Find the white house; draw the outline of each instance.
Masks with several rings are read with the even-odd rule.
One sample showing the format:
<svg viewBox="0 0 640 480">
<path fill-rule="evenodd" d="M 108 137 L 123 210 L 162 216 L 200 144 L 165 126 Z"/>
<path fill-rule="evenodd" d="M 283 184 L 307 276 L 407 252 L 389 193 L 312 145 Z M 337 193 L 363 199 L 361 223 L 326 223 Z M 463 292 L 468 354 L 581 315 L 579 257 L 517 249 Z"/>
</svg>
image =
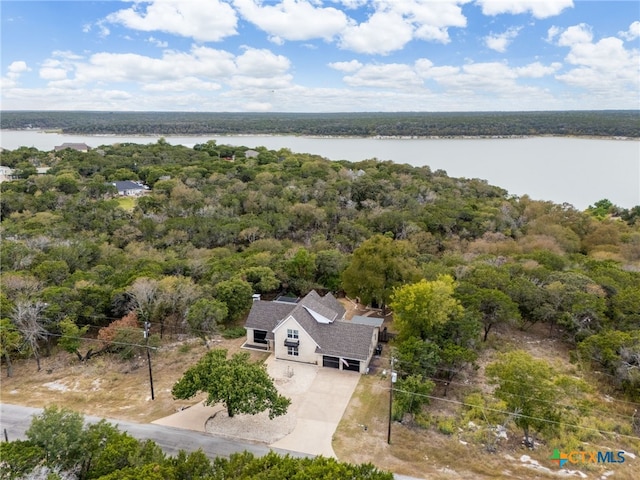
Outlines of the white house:
<svg viewBox="0 0 640 480">
<path fill-rule="evenodd" d="M 149 190 L 149 187 L 140 183 L 132 181 L 116 181 L 111 184 L 116 187 L 119 195 L 126 196 L 137 196 L 141 195 L 145 193 Z"/>
<path fill-rule="evenodd" d="M 374 319 L 367 316 L 366 321 L 348 321 L 344 319 L 345 309 L 335 297 L 329 293 L 322 298 L 317 292 L 313 291 L 301 299 L 278 299 L 272 302 L 259 300 L 254 301 L 245 325 L 247 332 L 247 339 L 244 346 L 248 348 L 259 348 L 273 352 L 276 358 L 365 373 L 378 343 L 378 338 L 383 319 Z"/>
</svg>

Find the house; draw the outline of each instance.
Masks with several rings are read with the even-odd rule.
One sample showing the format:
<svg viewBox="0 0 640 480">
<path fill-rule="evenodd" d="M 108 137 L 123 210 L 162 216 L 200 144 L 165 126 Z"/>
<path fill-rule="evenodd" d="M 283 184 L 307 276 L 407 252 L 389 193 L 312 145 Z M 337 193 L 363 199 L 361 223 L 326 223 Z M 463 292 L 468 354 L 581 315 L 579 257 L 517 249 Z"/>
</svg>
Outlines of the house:
<svg viewBox="0 0 640 480">
<path fill-rule="evenodd" d="M 90 147 L 84 143 L 64 143 L 61 145 L 53 147 L 55 151 L 62 151 L 66 149 L 70 149 L 82 152 L 88 152 L 90 149 Z"/>
<path fill-rule="evenodd" d="M 149 187 L 140 183 L 132 181 L 116 181 L 111 184 L 116 187 L 119 195 L 126 196 L 138 196 L 144 194 L 149 188 Z"/>
<path fill-rule="evenodd" d="M 0 183 L 14 179 L 13 178 L 13 171 L 14 170 L 9 167 L 0 165 Z"/>
<path fill-rule="evenodd" d="M 377 346 L 380 327 L 384 320 L 366 317 L 366 321 L 345 321 L 345 309 L 335 297 L 329 293 L 323 297 L 313 290 L 301 299 L 286 297 L 272 301 L 254 300 L 245 325 L 247 332 L 246 348 L 258 348 L 273 352 L 276 358 L 365 373 Z"/>
</svg>

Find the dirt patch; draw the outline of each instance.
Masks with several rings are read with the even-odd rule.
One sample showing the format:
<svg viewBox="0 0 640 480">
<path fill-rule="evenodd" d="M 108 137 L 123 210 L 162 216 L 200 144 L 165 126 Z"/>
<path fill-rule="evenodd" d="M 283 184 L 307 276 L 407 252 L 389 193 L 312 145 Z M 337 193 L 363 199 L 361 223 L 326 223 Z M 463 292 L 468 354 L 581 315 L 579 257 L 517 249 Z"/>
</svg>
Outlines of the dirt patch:
<svg viewBox="0 0 640 480">
<path fill-rule="evenodd" d="M 168 342 L 151 359 L 155 400 L 151 400 L 151 389 L 146 354 L 124 362 L 113 355 L 95 357 L 85 363 L 80 363 L 76 357 L 62 351 L 42 359 L 42 369 L 38 372 L 34 361 L 30 359 L 14 362 L 13 377 L 8 379 L 4 365 L 2 371 L 2 387 L 0 391 L 0 402 L 36 407 L 44 407 L 53 404 L 70 408 L 83 414 L 146 423 L 170 415 L 194 402 L 173 400 L 171 389 L 187 369 L 206 353 L 207 349 L 198 340 Z M 243 339 L 225 340 L 220 338 L 211 343 L 211 348 L 226 348 L 231 353 L 239 351 Z M 265 353 L 251 353 L 254 359 L 264 359 Z"/>
</svg>

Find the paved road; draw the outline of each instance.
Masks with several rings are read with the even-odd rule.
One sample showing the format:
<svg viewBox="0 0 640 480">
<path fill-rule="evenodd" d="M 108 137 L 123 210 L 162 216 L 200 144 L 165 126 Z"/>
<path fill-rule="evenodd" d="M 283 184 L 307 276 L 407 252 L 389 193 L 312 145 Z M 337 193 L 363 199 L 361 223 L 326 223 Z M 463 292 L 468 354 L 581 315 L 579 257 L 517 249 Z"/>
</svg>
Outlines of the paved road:
<svg viewBox="0 0 640 480">
<path fill-rule="evenodd" d="M 283 454 L 288 453 L 292 456 L 298 457 L 311 456 L 306 454 L 228 439 L 194 431 L 153 424 L 139 424 L 118 420 L 106 419 L 111 423 L 118 426 L 119 430 L 125 431 L 134 437 L 140 439 L 150 439 L 154 441 L 169 455 L 176 455 L 181 449 L 190 452 L 201 448 L 208 457 L 213 458 L 220 456 L 229 457 L 232 453 L 248 451 L 258 456 L 264 455 L 271 450 Z M 9 441 L 25 439 L 25 433 L 31 422 L 32 416 L 42 413 L 42 409 L 12 405 L 1 403 L 0 408 L 0 429 L 4 440 L 5 430 Z M 101 418 L 85 416 L 87 422 L 98 422 Z"/>
<path fill-rule="evenodd" d="M 272 450 L 281 454 L 289 454 L 295 457 L 313 457 L 313 455 L 282 449 L 232 440 L 204 433 L 172 427 L 154 424 L 140 424 L 119 420 L 105 419 L 118 427 L 121 431 L 125 431 L 134 437 L 142 440 L 150 439 L 156 442 L 166 454 L 174 456 L 181 450 L 191 452 L 200 449 L 211 459 L 221 456 L 228 457 L 233 453 L 247 451 L 257 456 L 262 456 Z M 41 413 L 43 409 L 0 403 L 0 428 L 2 442 L 5 438 L 5 432 L 9 441 L 25 439 L 25 433 L 30 425 L 33 416 Z M 412 477 L 394 474 L 394 478 L 398 480 L 419 480 Z M 85 420 L 90 423 L 99 422 L 101 418 L 89 416 L 84 416 Z"/>
</svg>

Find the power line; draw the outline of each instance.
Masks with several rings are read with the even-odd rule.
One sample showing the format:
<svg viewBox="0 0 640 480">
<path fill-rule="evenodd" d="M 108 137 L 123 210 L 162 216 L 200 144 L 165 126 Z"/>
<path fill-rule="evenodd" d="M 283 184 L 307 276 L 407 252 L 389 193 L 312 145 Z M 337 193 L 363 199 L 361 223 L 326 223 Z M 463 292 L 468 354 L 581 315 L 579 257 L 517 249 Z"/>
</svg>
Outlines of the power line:
<svg viewBox="0 0 640 480">
<path fill-rule="evenodd" d="M 622 434 L 617 432 L 605 430 L 562 422 L 545 418 L 535 417 L 528 415 L 506 411 L 490 407 L 482 407 L 486 410 L 520 417 L 568 427 L 572 427 L 597 432 L 603 434 L 609 434 L 634 440 L 638 440 L 639 437 L 630 435 Z M 479 406 L 455 400 L 430 395 L 422 394 L 415 392 L 409 392 L 401 389 L 393 388 L 394 391 L 403 393 L 408 395 L 412 395 L 424 397 L 435 400 L 439 400 L 444 402 L 477 408 Z M 387 390 L 387 388 L 379 386 L 379 389 Z"/>
</svg>

